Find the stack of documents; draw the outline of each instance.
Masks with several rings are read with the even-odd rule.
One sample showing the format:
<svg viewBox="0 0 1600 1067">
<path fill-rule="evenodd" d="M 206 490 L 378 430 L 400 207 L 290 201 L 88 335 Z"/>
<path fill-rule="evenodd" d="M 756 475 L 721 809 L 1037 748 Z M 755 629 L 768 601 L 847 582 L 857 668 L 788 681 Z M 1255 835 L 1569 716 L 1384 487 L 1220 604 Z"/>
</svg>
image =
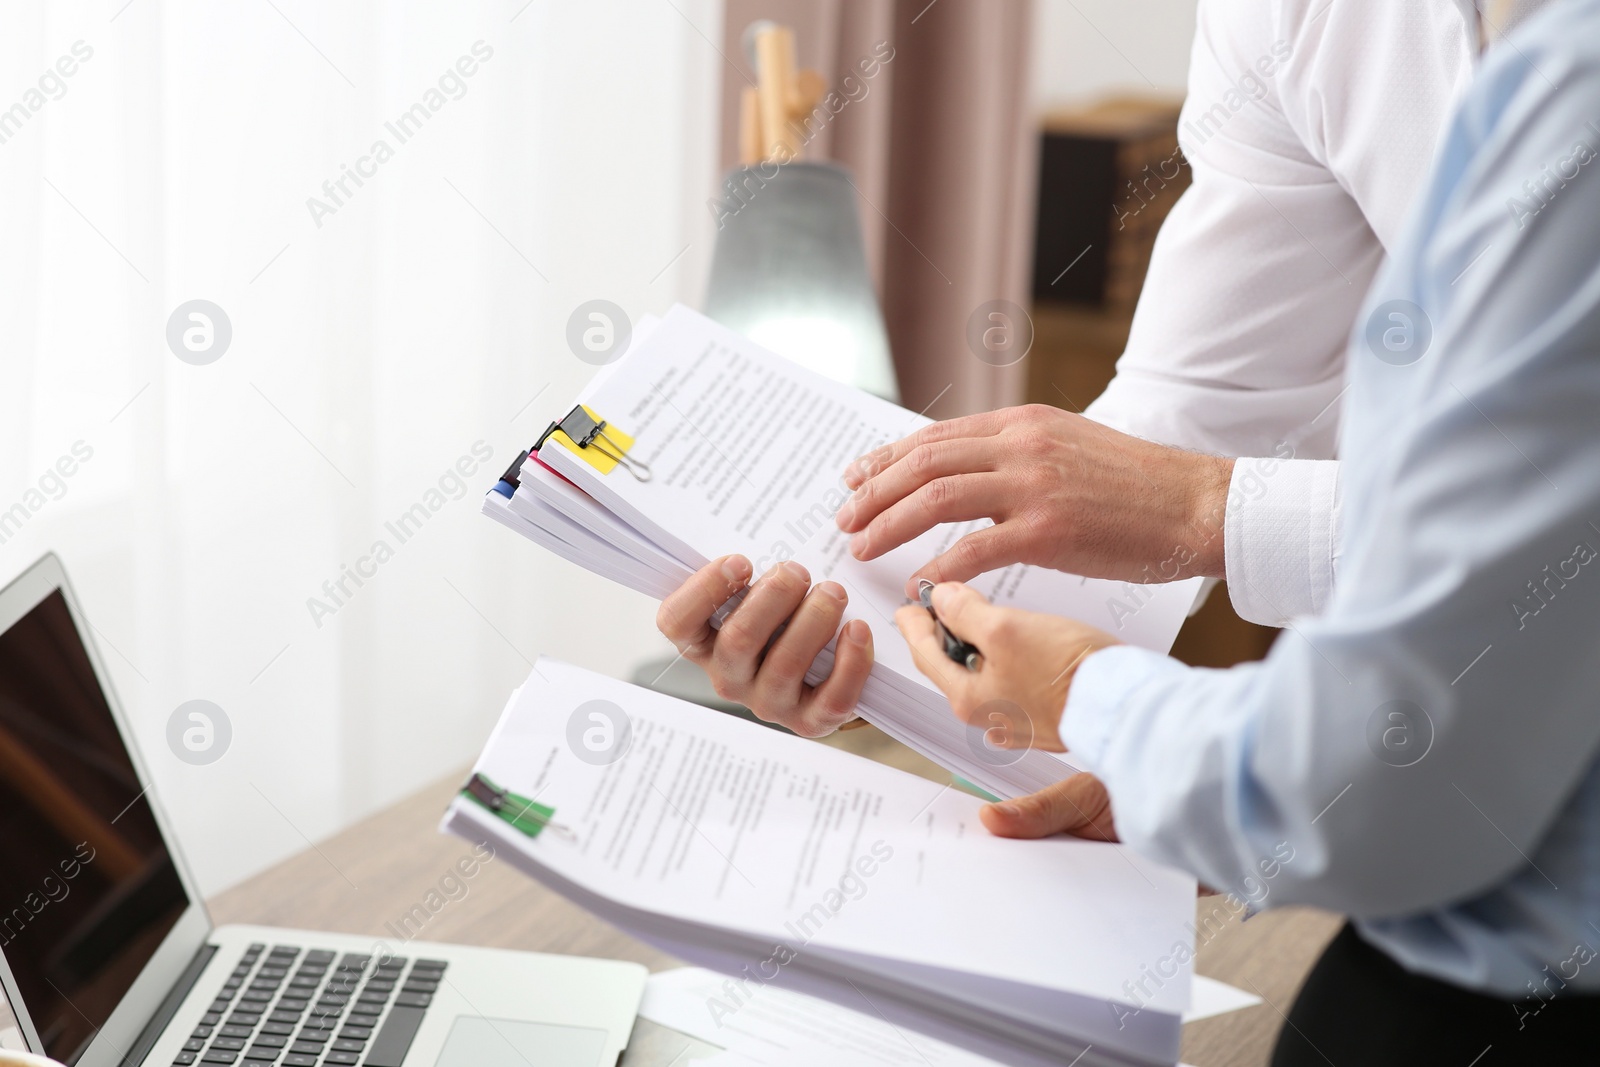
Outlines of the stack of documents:
<svg viewBox="0 0 1600 1067">
<path fill-rule="evenodd" d="M 462 793 L 444 818 L 447 831 L 494 848 L 497 855 L 600 917 L 667 952 L 725 975 L 706 1007 L 718 1023 L 747 1029 L 758 1021 L 760 992 L 769 986 L 818 997 L 992 1060 L 1021 1067 L 1174 1064 L 1190 991 L 1195 882 L 1116 845 L 1065 838 L 1025 841 L 993 838 L 978 823 L 979 801 L 959 790 L 546 658 L 509 703 L 476 766 L 474 782 L 493 783 L 502 807 Z"/>
<path fill-rule="evenodd" d="M 724 1051 L 720 1054 L 703 1052 L 689 1061 L 722 1067 L 814 1067 L 819 1063 L 835 1067 L 997 1067 L 998 1062 L 892 1025 L 865 1008 L 857 1011 L 781 988 L 763 987 L 733 1003 L 726 977 L 701 968 L 685 967 L 651 974 L 639 1012 L 641 1017 Z M 1182 1018 L 1187 1023 L 1264 1003 L 1259 997 L 1196 973 L 1191 979 L 1191 1005 Z"/>
<path fill-rule="evenodd" d="M 985 739 L 986 723 L 968 727 L 955 720 L 943 695 L 918 671 L 892 620 L 910 576 L 978 523 L 945 524 L 869 563 L 855 560 L 833 517 L 850 494 L 840 478 L 850 460 L 911 433 L 931 420 L 886 401 L 815 374 L 680 305 L 658 321 L 641 321 L 629 351 L 599 372 L 576 399 L 606 429 L 589 447 L 581 447 L 562 431 L 549 432 L 485 499 L 484 512 L 571 562 L 659 599 L 712 559 L 731 552 L 747 555 L 758 574 L 789 558 L 803 564 L 816 582 L 832 579 L 849 592 L 848 618 L 861 618 L 872 628 L 876 661 L 860 702 L 859 714 L 885 732 L 996 796 L 1031 793 L 1073 772 L 1069 762 L 1048 752 L 998 750 Z M 986 574 L 970 583 L 996 603 L 1075 617 L 1134 645 L 1167 651 L 1197 593 L 1198 579 L 1169 585 L 1129 585 L 1019 565 Z M 809 681 L 821 681 L 831 668 L 832 646 L 814 664 Z"/>
</svg>

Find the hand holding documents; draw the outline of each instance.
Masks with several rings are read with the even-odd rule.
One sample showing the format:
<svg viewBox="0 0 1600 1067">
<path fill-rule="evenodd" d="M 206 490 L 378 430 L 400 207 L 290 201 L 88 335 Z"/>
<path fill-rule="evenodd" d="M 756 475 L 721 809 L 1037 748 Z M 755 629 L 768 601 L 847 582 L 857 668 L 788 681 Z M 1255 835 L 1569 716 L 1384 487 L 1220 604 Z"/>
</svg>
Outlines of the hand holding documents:
<svg viewBox="0 0 1600 1067">
<path fill-rule="evenodd" d="M 1172 1064 L 1189 995 L 1194 882 L 1115 845 L 1064 838 L 1024 842 L 991 837 L 978 824 L 976 798 L 903 772 L 543 658 L 507 707 L 473 773 L 493 787 L 457 796 L 445 820 L 448 831 L 492 846 L 513 865 L 621 928 L 680 957 L 730 975 L 725 1011 L 735 1014 L 768 983 L 823 998 L 1001 1062 L 1022 1065 Z M 538 811 L 540 818 L 521 823 L 497 796 Z"/>
<path fill-rule="evenodd" d="M 574 563 L 661 599 L 713 558 L 732 551 L 750 557 L 758 574 L 784 559 L 800 561 L 816 581 L 831 580 L 846 588 L 850 602 L 846 618 L 860 618 L 872 629 L 876 660 L 860 701 L 860 715 L 887 733 L 995 795 L 1010 797 L 1038 790 L 1072 772 L 1058 755 L 995 746 L 983 727 L 956 722 L 943 696 L 917 670 L 892 621 L 909 575 L 979 523 L 944 524 L 870 562 L 856 561 L 832 518 L 850 494 L 840 479 L 849 460 L 929 423 L 927 418 L 794 365 L 686 308 L 676 307 L 660 322 L 640 322 L 628 353 L 598 373 L 563 417 L 578 438 L 556 427 L 485 499 L 485 512 Z M 1166 651 L 1194 598 L 1197 581 L 1139 587 L 1020 565 L 984 574 L 970 584 L 998 604 L 1071 616 L 1142 647 Z M 825 679 L 832 665 L 832 645 L 815 662 L 808 681 Z"/>
</svg>

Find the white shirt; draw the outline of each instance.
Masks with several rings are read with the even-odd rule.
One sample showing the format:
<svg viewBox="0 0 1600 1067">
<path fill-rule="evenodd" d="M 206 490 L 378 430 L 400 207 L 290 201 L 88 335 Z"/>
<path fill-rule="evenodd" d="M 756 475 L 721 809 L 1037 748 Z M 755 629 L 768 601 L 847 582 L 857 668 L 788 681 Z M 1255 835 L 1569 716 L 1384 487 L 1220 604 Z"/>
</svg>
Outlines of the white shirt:
<svg viewBox="0 0 1600 1067">
<path fill-rule="evenodd" d="M 1194 180 L 1160 230 L 1128 344 L 1114 380 L 1086 414 L 1119 430 L 1180 447 L 1240 457 L 1293 456 L 1291 462 L 1238 463 L 1225 519 L 1226 578 L 1235 609 L 1245 618 L 1272 625 L 1321 610 L 1330 595 L 1339 558 L 1336 435 L 1340 418 L 1344 349 L 1357 308 L 1421 185 L 1449 110 L 1471 78 L 1478 51 L 1478 20 L 1467 0 L 1200 0 L 1187 97 L 1178 134 Z"/>
<path fill-rule="evenodd" d="M 1073 682 L 1061 729 L 1073 760 L 1105 779 L 1121 837 L 1139 851 L 1268 906 L 1306 902 L 1351 914 L 1364 935 L 1411 969 L 1506 996 L 1529 996 L 1528 1013 L 1563 989 L 1600 990 L 1600 359 L 1600 0 L 1558 0 L 1491 51 L 1443 142 L 1438 166 L 1364 307 L 1346 359 L 1348 387 L 1341 437 L 1344 551 L 1340 577 L 1323 613 L 1282 635 L 1265 661 L 1221 671 L 1192 669 L 1145 650 L 1117 646 L 1087 657 Z M 1415 327 L 1411 348 L 1387 344 L 1396 300 Z"/>
</svg>

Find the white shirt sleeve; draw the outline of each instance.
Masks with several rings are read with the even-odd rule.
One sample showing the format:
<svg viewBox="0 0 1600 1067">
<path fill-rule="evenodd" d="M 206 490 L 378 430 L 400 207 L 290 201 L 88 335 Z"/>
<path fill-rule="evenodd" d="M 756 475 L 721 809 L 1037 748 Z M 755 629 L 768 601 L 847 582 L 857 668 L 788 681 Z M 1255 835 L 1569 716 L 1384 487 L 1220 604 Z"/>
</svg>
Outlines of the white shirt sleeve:
<svg viewBox="0 0 1600 1067">
<path fill-rule="evenodd" d="M 1340 550 L 1339 522 L 1341 495 L 1338 462 L 1329 460 L 1250 458 L 1236 461 L 1229 491 L 1224 522 L 1226 579 L 1232 604 L 1241 618 L 1267 626 L 1282 626 L 1298 616 L 1320 614 L 1334 587 Z"/>
<path fill-rule="evenodd" d="M 1273 18 L 1272 5 L 1261 0 L 1201 0 L 1178 139 L 1193 179 L 1159 232 L 1125 352 L 1107 391 L 1089 407 L 1088 414 L 1120 430 L 1176 446 L 1233 456 L 1272 456 L 1287 441 L 1301 458 L 1327 459 L 1334 454 L 1346 340 L 1359 303 L 1383 257 L 1383 248 L 1355 199 L 1306 143 L 1287 115 L 1284 83 L 1307 44 L 1274 34 L 1293 32 Z"/>
<path fill-rule="evenodd" d="M 1112 383 L 1085 414 L 1124 432 L 1184 448 L 1236 457 L 1334 458 L 1344 379 L 1344 347 L 1364 293 L 1385 255 L 1378 233 L 1392 233 L 1423 176 L 1457 85 L 1470 66 L 1465 25 L 1451 5 L 1371 5 L 1348 12 L 1266 0 L 1201 0 L 1179 140 L 1194 179 L 1160 230 L 1127 347 Z M 1288 464 L 1268 485 L 1267 496 L 1227 515 L 1228 591 L 1240 615 L 1277 626 L 1324 604 L 1337 558 L 1337 467 Z M 1372 48 L 1357 41 L 1363 34 L 1389 35 L 1415 53 L 1359 72 L 1352 68 Z"/>
</svg>

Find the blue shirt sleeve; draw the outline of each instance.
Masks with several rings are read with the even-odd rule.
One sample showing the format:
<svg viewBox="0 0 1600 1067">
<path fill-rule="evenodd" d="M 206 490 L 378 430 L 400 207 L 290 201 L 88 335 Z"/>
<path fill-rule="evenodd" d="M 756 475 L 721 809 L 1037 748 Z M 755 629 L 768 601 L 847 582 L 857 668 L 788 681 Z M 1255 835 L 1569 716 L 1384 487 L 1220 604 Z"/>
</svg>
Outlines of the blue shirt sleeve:
<svg viewBox="0 0 1600 1067">
<path fill-rule="evenodd" d="M 1122 647 L 1094 653 L 1078 669 L 1061 727 L 1073 758 L 1106 781 L 1123 841 L 1216 887 L 1238 890 L 1289 843 L 1267 904 L 1310 903 L 1361 917 L 1412 916 L 1463 905 L 1523 875 L 1558 885 L 1600 847 L 1600 810 L 1562 822 L 1600 793 L 1580 789 L 1600 749 L 1600 3 L 1576 0 L 1547 9 L 1489 57 L 1452 124 L 1407 235 L 1373 289 L 1352 337 L 1341 451 L 1344 462 L 1343 558 L 1339 584 L 1322 616 L 1292 622 L 1263 662 L 1220 671 L 1188 669 L 1165 657 Z M 1592 914 L 1598 902 L 1575 873 L 1563 899 Z"/>
</svg>

